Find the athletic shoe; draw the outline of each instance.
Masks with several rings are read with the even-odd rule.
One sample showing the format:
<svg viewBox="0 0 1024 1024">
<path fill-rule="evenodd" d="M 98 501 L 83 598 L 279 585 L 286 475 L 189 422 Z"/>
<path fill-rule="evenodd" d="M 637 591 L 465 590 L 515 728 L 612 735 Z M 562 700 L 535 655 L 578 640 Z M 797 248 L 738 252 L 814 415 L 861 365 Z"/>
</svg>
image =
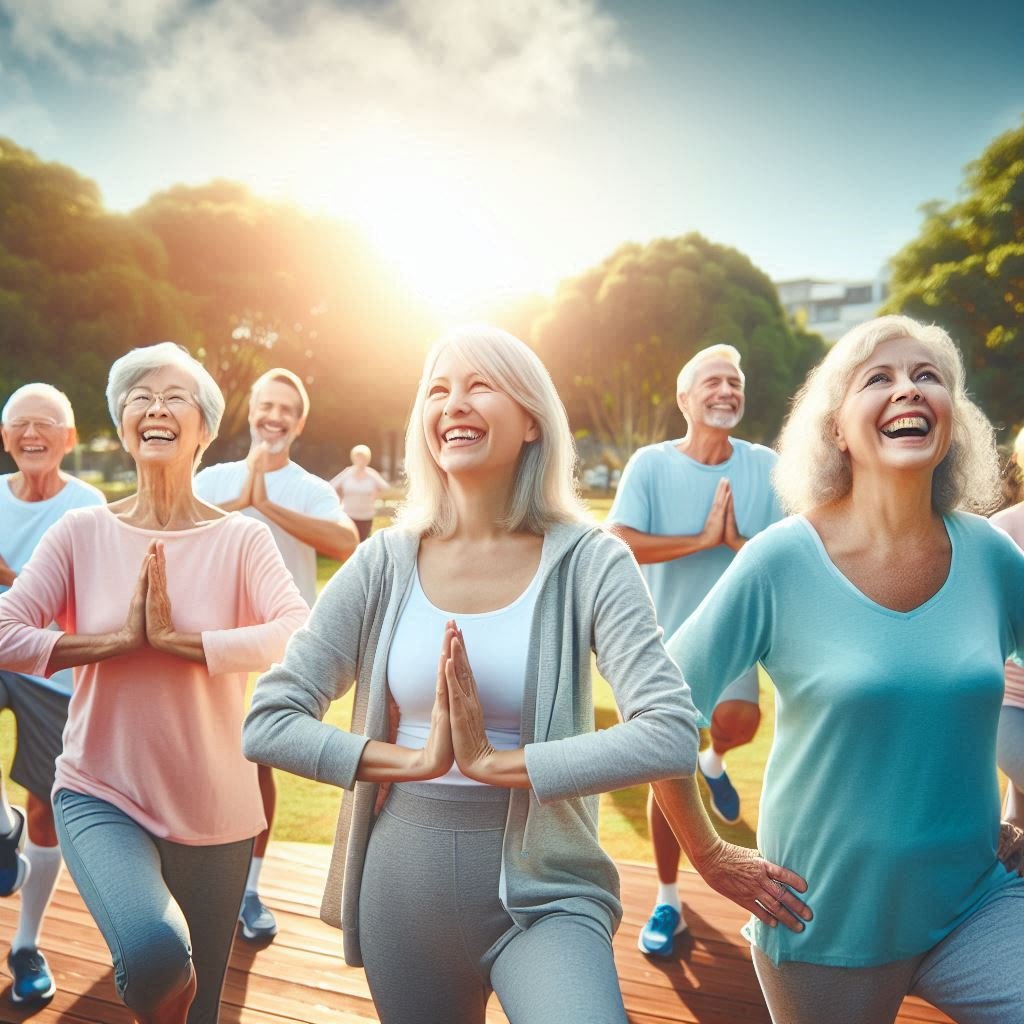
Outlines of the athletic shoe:
<svg viewBox="0 0 1024 1024">
<path fill-rule="evenodd" d="M 7 837 L 0 837 L 0 897 L 7 897 L 18 891 L 28 877 L 30 866 L 28 861 L 21 852 L 25 844 L 26 834 L 24 813 L 19 807 L 12 808 L 18 824 Z"/>
<path fill-rule="evenodd" d="M 7 962 L 13 981 L 10 998 L 15 1004 L 38 1002 L 50 999 L 56 993 L 56 986 L 48 964 L 42 952 L 36 948 L 28 947 L 8 954 Z"/>
<path fill-rule="evenodd" d="M 674 937 L 687 929 L 687 925 L 680 911 L 667 904 L 661 904 L 656 906 L 649 920 L 639 935 L 638 948 L 646 955 L 656 955 L 662 957 L 672 956 Z"/>
<path fill-rule="evenodd" d="M 242 927 L 242 936 L 245 940 L 256 942 L 268 940 L 274 937 L 277 932 L 277 924 L 272 912 L 262 903 L 257 892 L 248 890 L 244 894 L 243 901 L 239 917 Z"/>
<path fill-rule="evenodd" d="M 740 819 L 740 802 L 739 795 L 725 771 L 721 775 L 714 777 L 710 777 L 700 770 L 709 788 L 711 808 L 718 818 L 727 824 L 736 824 Z"/>
</svg>

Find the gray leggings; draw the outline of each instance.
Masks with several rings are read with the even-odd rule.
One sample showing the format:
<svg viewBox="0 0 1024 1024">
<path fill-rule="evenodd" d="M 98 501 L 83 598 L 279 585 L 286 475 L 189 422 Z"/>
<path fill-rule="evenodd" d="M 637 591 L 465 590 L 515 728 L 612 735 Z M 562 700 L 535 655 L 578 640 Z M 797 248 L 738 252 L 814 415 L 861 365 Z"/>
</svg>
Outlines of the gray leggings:
<svg viewBox="0 0 1024 1024">
<path fill-rule="evenodd" d="M 554 913 L 523 931 L 515 925 L 497 897 L 509 791 L 487 787 L 396 784 L 371 834 L 360 894 L 360 939 L 367 979 L 382 1024 L 484 1024 L 487 999 L 494 990 L 511 1024 L 626 1024 L 608 932 L 586 917 Z"/>
<path fill-rule="evenodd" d="M 190 958 L 197 978 L 197 992 L 188 1016 L 188 1024 L 217 1024 L 222 989 L 251 856 L 253 839 L 215 846 L 187 846 L 155 837 L 120 810 L 102 799 L 61 789 L 54 797 L 55 820 L 63 857 L 81 895 L 111 951 L 117 993 L 133 1013 L 147 1015 L 188 983 Z"/>
<path fill-rule="evenodd" d="M 926 953 L 875 967 L 863 968 L 834 967 L 800 962 L 787 962 L 777 965 L 755 946 L 752 950 L 753 963 L 774 1023 L 779 1024 L 818 1024 L 825 1019 L 831 1024 L 889 1024 L 894 1021 L 904 997 L 910 993 L 936 1006 L 960 1024 L 1024 1024 L 1024 970 L 1020 953 L 1024 947 L 1024 879 L 1020 879 L 980 908 L 949 935 Z"/>
<path fill-rule="evenodd" d="M 997 762 L 1001 770 L 1018 789 L 1024 791 L 1024 708 L 1004 705 L 1001 710 L 998 729 L 997 750 Z"/>
</svg>

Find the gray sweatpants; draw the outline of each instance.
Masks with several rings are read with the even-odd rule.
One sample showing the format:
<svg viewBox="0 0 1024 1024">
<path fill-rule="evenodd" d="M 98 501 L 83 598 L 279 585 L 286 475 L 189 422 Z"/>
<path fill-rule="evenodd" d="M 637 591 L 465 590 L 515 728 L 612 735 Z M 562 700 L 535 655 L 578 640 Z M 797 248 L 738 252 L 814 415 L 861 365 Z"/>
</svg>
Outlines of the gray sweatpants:
<svg viewBox="0 0 1024 1024">
<path fill-rule="evenodd" d="M 1024 878 L 981 907 L 937 945 L 923 954 L 869 968 L 834 967 L 800 962 L 785 962 L 778 965 L 756 947 L 752 948 L 753 963 L 773 1021 L 780 1024 L 864 1024 L 892 1024 L 906 995 L 916 995 L 944 1011 L 958 1024 L 1024 1024 L 1024 968 L 1020 954 L 1024 946 Z"/>
<path fill-rule="evenodd" d="M 360 894 L 360 939 L 367 979 L 382 1024 L 483 1024 L 488 996 L 494 990 L 511 1024 L 626 1024 L 608 932 L 586 917 L 553 913 L 525 930 L 517 928 L 498 898 L 508 791 L 494 788 L 402 784 L 394 786 L 370 837 Z"/>
<path fill-rule="evenodd" d="M 188 1016 L 188 1024 L 217 1024 L 219 1003 L 251 857 L 253 839 L 213 846 L 189 846 L 156 838 L 115 806 L 98 798 L 61 789 L 54 797 L 55 819 L 62 855 L 81 895 L 111 951 L 117 993 L 131 1010 L 144 1016 L 183 989 L 188 980 L 190 958 L 196 974 L 197 992 Z"/>
</svg>

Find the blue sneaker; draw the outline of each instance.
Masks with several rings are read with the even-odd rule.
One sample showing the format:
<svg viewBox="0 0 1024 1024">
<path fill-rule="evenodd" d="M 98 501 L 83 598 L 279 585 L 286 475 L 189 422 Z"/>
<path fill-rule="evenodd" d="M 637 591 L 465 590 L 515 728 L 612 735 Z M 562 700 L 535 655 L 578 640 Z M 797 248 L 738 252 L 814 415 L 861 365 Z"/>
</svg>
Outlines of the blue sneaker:
<svg viewBox="0 0 1024 1024">
<path fill-rule="evenodd" d="M 711 808 L 718 818 L 727 824 L 736 824 L 740 819 L 740 802 L 739 795 L 725 771 L 721 775 L 714 777 L 709 777 L 701 770 L 709 790 Z"/>
<path fill-rule="evenodd" d="M 21 852 L 25 844 L 26 834 L 24 813 L 19 807 L 12 808 L 18 823 L 14 829 L 7 837 L 0 837 L 0 897 L 7 897 L 18 891 L 28 877 L 30 866 L 28 861 Z"/>
<path fill-rule="evenodd" d="M 672 955 L 674 937 L 687 929 L 687 925 L 680 911 L 667 904 L 659 904 L 638 937 L 638 948 L 646 955 L 655 955 L 668 958 Z"/>
<path fill-rule="evenodd" d="M 55 982 L 44 955 L 36 948 L 29 947 L 10 952 L 7 962 L 13 981 L 10 998 L 14 1004 L 41 1002 L 52 998 L 56 991 Z"/>
<path fill-rule="evenodd" d="M 277 934 L 277 924 L 272 912 L 262 904 L 257 892 L 246 889 L 239 917 L 242 927 L 242 938 L 252 942 L 258 942 L 272 939 Z"/>
</svg>

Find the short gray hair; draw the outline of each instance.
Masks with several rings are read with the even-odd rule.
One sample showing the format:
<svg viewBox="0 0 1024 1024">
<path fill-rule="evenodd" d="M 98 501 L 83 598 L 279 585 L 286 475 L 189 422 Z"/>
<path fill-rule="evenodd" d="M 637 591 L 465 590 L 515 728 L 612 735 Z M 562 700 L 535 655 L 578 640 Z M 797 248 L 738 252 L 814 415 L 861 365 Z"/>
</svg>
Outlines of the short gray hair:
<svg viewBox="0 0 1024 1024">
<path fill-rule="evenodd" d="M 904 315 L 881 316 L 851 329 L 829 351 L 798 392 L 777 443 L 779 457 L 772 479 L 783 505 L 789 512 L 799 513 L 846 496 L 853 484 L 849 456 L 840 450 L 834 436 L 837 415 L 856 369 L 884 342 L 905 337 L 924 344 L 950 393 L 953 419 L 951 447 L 933 475 L 932 502 L 934 510 L 944 512 L 959 508 L 982 513 L 994 508 L 998 501 L 999 469 L 993 427 L 967 394 L 962 357 L 948 333 L 937 325 L 926 326 Z"/>
<path fill-rule="evenodd" d="M 32 397 L 44 398 L 54 402 L 62 409 L 64 420 L 64 427 L 75 428 L 75 419 L 72 405 L 66 394 L 50 384 L 41 382 L 35 382 L 23 385 L 15 390 L 9 397 L 0 414 L 0 422 L 6 425 L 8 421 L 8 413 L 12 405 L 17 401 L 23 398 Z"/>
<path fill-rule="evenodd" d="M 133 349 L 115 361 L 110 369 L 106 391 L 106 397 L 109 413 L 116 428 L 120 429 L 127 393 L 137 382 L 150 373 L 171 366 L 186 370 L 195 380 L 195 394 L 210 441 L 216 438 L 225 407 L 225 400 L 220 388 L 209 372 L 180 345 L 169 341 Z"/>
<path fill-rule="evenodd" d="M 458 329 L 436 341 L 427 356 L 406 432 L 405 471 L 409 482 L 407 497 L 398 516 L 399 525 L 431 536 L 450 536 L 456 525 L 454 509 L 448 494 L 446 479 L 430 452 L 423 428 L 423 411 L 429 382 L 440 354 L 450 350 L 517 403 L 536 421 L 539 437 L 523 446 L 516 468 L 512 495 L 502 525 L 510 531 L 526 531 L 541 534 L 557 523 L 586 520 L 586 513 L 575 486 L 576 451 L 566 412 L 548 372 L 537 355 L 522 341 L 505 331 L 489 325 L 473 324 Z"/>
<path fill-rule="evenodd" d="M 301 418 L 305 419 L 309 415 L 310 401 L 307 389 L 298 375 L 287 369 L 278 367 L 270 369 L 255 380 L 250 390 L 250 406 L 254 400 L 259 390 L 267 383 L 275 381 L 287 384 L 295 390 L 300 398 Z"/>
<path fill-rule="evenodd" d="M 712 359 L 722 359 L 732 364 L 736 369 L 742 380 L 744 376 L 740 366 L 741 360 L 740 353 L 734 346 L 720 343 L 709 346 L 695 353 L 679 372 L 677 378 L 676 391 L 678 395 L 689 391 L 692 386 L 697 371 L 702 364 Z"/>
</svg>

